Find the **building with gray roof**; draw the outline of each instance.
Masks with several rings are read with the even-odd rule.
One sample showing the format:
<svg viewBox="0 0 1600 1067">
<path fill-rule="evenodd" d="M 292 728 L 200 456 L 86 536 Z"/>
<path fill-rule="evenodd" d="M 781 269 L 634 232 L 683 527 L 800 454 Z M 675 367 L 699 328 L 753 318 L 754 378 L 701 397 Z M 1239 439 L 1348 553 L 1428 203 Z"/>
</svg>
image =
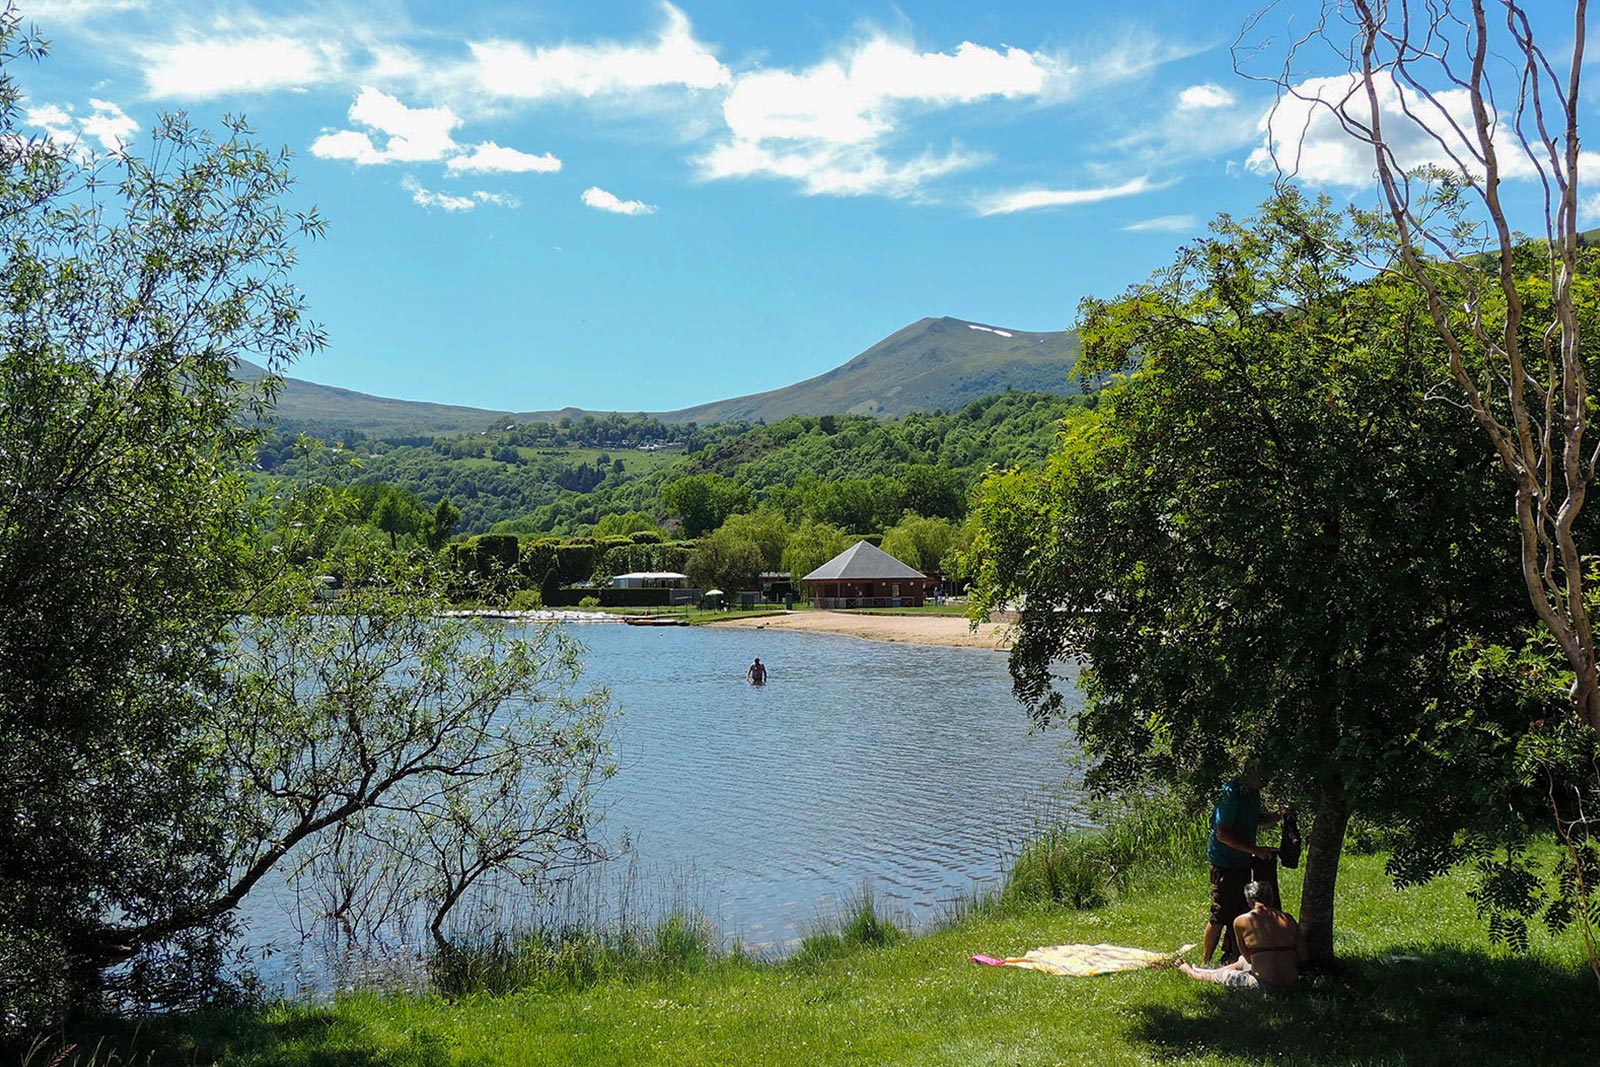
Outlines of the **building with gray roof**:
<svg viewBox="0 0 1600 1067">
<path fill-rule="evenodd" d="M 814 606 L 822 608 L 850 608 L 920 606 L 924 603 L 930 578 L 873 545 L 862 540 L 802 578 L 807 597 Z"/>
</svg>

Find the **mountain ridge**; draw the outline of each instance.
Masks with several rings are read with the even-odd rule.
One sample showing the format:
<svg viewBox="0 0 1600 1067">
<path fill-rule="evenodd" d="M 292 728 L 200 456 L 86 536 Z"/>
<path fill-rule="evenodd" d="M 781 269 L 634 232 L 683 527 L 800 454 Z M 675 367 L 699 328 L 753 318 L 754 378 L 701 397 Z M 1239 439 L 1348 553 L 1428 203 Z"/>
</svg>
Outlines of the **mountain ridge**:
<svg viewBox="0 0 1600 1067">
<path fill-rule="evenodd" d="M 1072 395 L 1081 391 L 1070 375 L 1080 350 L 1075 332 L 1030 332 L 948 317 L 928 317 L 900 329 L 837 367 L 785 387 L 667 411 L 643 412 L 664 422 L 774 421 L 790 415 L 857 414 L 894 418 L 916 411 L 955 410 L 976 399 L 1013 389 Z M 448 434 L 480 431 L 501 422 L 552 422 L 606 412 L 568 407 L 553 410 L 516 412 L 390 398 L 286 377 L 273 414 L 277 424 L 296 429 L 354 429 L 372 436 Z M 246 364 L 244 376 L 260 375 L 260 368 Z"/>
</svg>

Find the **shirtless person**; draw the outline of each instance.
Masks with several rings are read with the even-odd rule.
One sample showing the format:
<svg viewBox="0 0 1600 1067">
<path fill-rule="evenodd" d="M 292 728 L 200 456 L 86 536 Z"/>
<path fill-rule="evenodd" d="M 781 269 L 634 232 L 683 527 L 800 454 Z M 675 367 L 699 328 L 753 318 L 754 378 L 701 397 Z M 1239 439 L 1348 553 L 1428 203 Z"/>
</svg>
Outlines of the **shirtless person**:
<svg viewBox="0 0 1600 1067">
<path fill-rule="evenodd" d="M 766 683 L 767 675 L 767 669 L 757 656 L 747 671 L 746 678 L 752 685 L 761 686 Z"/>
<path fill-rule="evenodd" d="M 1196 968 L 1186 962 L 1180 964 L 1180 970 L 1189 977 L 1222 985 L 1226 987 L 1253 990 L 1285 990 L 1293 987 L 1298 977 L 1298 962 L 1304 952 L 1304 945 L 1298 925 L 1292 917 L 1280 910 L 1272 886 L 1253 880 L 1243 890 L 1250 910 L 1234 919 L 1233 931 L 1242 952 L 1241 958 L 1231 964 L 1213 969 Z"/>
</svg>

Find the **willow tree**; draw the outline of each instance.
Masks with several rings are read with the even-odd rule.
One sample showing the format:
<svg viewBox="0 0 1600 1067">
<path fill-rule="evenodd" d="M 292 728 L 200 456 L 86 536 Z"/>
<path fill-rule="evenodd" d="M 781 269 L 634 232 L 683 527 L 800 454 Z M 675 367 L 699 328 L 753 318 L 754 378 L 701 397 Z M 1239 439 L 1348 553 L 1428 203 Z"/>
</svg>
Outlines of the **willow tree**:
<svg viewBox="0 0 1600 1067">
<path fill-rule="evenodd" d="M 1409 869 L 1421 877 L 1456 856 L 1456 831 L 1470 827 L 1494 839 L 1526 804 L 1512 767 L 1517 706 L 1463 693 L 1452 674 L 1455 651 L 1477 636 L 1515 630 L 1514 531 L 1485 488 L 1494 474 L 1468 416 L 1456 407 L 1425 402 L 1444 359 L 1420 303 L 1393 283 L 1357 284 L 1347 235 L 1331 209 L 1285 193 L 1249 222 L 1219 219 L 1215 236 L 1184 247 L 1171 267 L 1113 301 L 1088 300 L 1081 309 L 1082 374 L 1123 373 L 1104 393 L 1097 412 L 1073 419 L 1045 470 L 992 474 L 978 496 L 974 613 L 1007 601 L 1023 603 L 1010 662 L 1017 692 L 1040 724 L 1054 720 L 1063 706 L 1052 664 L 1076 656 L 1086 700 L 1074 723 L 1093 762 L 1092 782 L 1112 791 L 1155 779 L 1207 796 L 1248 757 L 1257 760 L 1310 817 L 1301 920 L 1316 958 L 1331 958 L 1338 863 L 1349 819 L 1356 812 L 1396 828 Z"/>
<path fill-rule="evenodd" d="M 143 149 L 104 156 L 29 136 L 11 64 L 38 51 L 9 5 L 0 10 L 0 1043 L 118 993 L 147 1002 L 190 1004 L 216 994 L 240 903 L 270 871 L 318 863 L 346 878 L 344 918 L 406 912 L 446 939 L 450 912 L 495 878 L 529 883 L 589 857 L 590 791 L 605 776 L 604 695 L 575 693 L 576 650 L 556 634 L 520 636 L 442 619 L 438 577 L 389 556 L 343 569 L 353 583 L 329 612 L 319 582 L 295 571 L 293 542 L 268 545 L 245 474 L 252 438 L 240 407 L 262 405 L 232 374 L 240 358 L 277 370 L 323 343 L 292 280 L 296 243 L 321 233 L 315 212 L 294 212 L 288 158 L 262 149 L 239 119 L 210 134 L 178 115 L 162 119 Z M 298 515 L 286 528 L 311 533 Z"/>
</svg>

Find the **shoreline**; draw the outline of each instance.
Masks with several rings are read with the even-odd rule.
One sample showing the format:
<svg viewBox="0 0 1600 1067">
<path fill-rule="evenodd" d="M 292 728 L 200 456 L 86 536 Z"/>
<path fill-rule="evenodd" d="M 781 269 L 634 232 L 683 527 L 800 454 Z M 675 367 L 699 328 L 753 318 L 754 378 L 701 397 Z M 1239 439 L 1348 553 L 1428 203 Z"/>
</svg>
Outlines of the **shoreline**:
<svg viewBox="0 0 1600 1067">
<path fill-rule="evenodd" d="M 880 615 L 815 610 L 745 619 L 714 620 L 705 625 L 832 634 L 890 643 L 907 643 L 934 646 L 976 648 L 1004 652 L 1010 647 L 1007 623 L 982 623 L 976 632 L 972 631 L 965 617 L 945 615 Z"/>
</svg>

